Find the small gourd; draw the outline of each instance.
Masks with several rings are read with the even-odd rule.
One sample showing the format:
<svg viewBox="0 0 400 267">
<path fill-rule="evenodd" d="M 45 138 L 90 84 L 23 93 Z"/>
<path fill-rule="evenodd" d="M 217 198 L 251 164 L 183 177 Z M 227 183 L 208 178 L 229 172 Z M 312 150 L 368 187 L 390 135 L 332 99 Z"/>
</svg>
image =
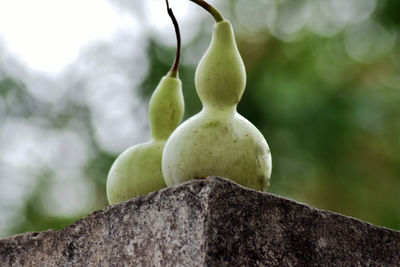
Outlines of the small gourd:
<svg viewBox="0 0 400 267">
<path fill-rule="evenodd" d="M 109 204 L 114 204 L 120 202 L 164 188 L 166 185 L 162 174 L 161 165 L 162 153 L 166 140 L 172 132 L 179 124 L 182 119 L 184 111 L 184 105 L 182 91 L 182 85 L 178 75 L 180 51 L 180 39 L 179 28 L 175 18 L 167 3 L 168 12 L 174 24 L 178 43 L 176 56 L 174 64 L 169 73 L 161 79 L 150 100 L 149 107 L 149 114 L 151 133 L 152 139 L 146 143 L 135 145 L 123 152 L 114 162 L 108 174 L 106 188 L 107 196 Z"/>
<path fill-rule="evenodd" d="M 167 186 L 178 184 L 196 178 L 203 178 L 214 175 L 228 178 L 244 186 L 258 190 L 264 190 L 268 187 L 272 166 L 270 149 L 264 137 L 254 125 L 237 113 L 236 108 L 245 88 L 246 76 L 244 64 L 237 48 L 231 23 L 221 17 L 215 16 L 217 22 L 214 26 L 211 44 L 199 63 L 195 75 L 195 84 L 197 92 L 203 105 L 202 111 L 181 124 L 170 136 L 165 146 L 162 159 L 162 170 Z M 192 1 L 198 3 L 204 3 L 204 1 Z M 213 9 L 214 15 L 217 10 Z"/>
</svg>

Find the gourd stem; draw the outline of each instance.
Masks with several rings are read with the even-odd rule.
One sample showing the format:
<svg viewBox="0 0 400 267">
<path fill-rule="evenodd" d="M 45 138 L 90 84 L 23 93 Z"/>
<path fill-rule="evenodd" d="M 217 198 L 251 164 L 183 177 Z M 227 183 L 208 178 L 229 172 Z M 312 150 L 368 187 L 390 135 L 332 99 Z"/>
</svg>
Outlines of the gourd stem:
<svg viewBox="0 0 400 267">
<path fill-rule="evenodd" d="M 166 0 L 167 8 L 168 13 L 173 23 L 175 30 L 176 37 L 177 41 L 177 46 L 175 60 L 173 65 L 171 68 L 171 69 L 168 74 L 168 77 L 176 78 L 178 77 L 178 73 L 180 61 L 181 47 L 181 39 L 179 26 L 177 21 L 172 10 L 169 6 L 169 4 L 168 0 Z"/>
<path fill-rule="evenodd" d="M 202 0 L 189 0 L 197 4 L 202 7 L 210 13 L 214 18 L 216 22 L 220 22 L 224 20 L 224 19 L 222 15 L 218 10 L 208 3 L 206 1 Z"/>
</svg>

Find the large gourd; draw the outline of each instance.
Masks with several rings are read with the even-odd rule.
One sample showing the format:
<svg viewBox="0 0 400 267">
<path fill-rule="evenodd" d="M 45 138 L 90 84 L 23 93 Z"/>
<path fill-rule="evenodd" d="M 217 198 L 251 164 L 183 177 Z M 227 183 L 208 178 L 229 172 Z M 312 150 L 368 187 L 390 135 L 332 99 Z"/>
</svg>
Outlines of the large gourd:
<svg viewBox="0 0 400 267">
<path fill-rule="evenodd" d="M 196 89 L 203 105 L 202 111 L 183 123 L 172 133 L 165 146 L 162 161 L 162 170 L 167 185 L 175 185 L 196 178 L 203 178 L 214 175 L 226 177 L 244 186 L 258 190 L 264 190 L 268 187 L 272 166 L 270 150 L 266 141 L 257 128 L 237 112 L 236 108 L 245 89 L 246 79 L 245 67 L 237 48 L 231 23 L 221 17 L 214 26 L 211 44 L 196 69 L 195 80 Z"/>
<path fill-rule="evenodd" d="M 179 28 L 167 1 L 168 12 L 173 20 L 178 41 L 176 57 L 174 64 L 169 73 L 161 79 L 150 100 L 149 107 L 149 114 L 151 133 L 152 139 L 146 143 L 133 146 L 122 153 L 113 164 L 108 175 L 106 187 L 108 202 L 113 204 L 155 191 L 166 187 L 161 168 L 162 152 L 167 139 L 172 132 L 179 124 L 182 119 L 184 110 L 184 105 L 182 91 L 182 85 L 178 75 L 180 48 L 180 41 Z"/>
</svg>

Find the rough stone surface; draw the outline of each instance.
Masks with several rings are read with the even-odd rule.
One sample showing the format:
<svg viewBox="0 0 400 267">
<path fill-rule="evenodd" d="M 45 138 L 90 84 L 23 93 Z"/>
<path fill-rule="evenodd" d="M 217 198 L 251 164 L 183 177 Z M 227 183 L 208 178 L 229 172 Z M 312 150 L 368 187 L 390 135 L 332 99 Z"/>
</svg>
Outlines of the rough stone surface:
<svg viewBox="0 0 400 267">
<path fill-rule="evenodd" d="M 356 219 L 325 211 L 318 210 L 303 204 L 269 194 L 247 189 L 225 179 L 214 177 L 210 177 L 204 180 L 197 180 L 178 186 L 169 188 L 109 207 L 93 213 L 62 230 L 22 234 L 0 240 L 0 266 L 121 266 L 125 265 L 138 266 L 400 266 L 400 232 L 372 225 Z"/>
</svg>

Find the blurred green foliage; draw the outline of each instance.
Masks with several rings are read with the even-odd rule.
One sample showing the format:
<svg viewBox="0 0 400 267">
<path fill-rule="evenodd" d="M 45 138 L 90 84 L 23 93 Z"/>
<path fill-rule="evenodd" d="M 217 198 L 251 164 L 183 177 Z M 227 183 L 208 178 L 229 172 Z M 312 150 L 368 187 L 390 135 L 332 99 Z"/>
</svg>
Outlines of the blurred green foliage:
<svg viewBox="0 0 400 267">
<path fill-rule="evenodd" d="M 237 30 L 237 37 L 239 48 L 247 68 L 248 76 L 247 88 L 238 108 L 239 113 L 255 124 L 265 136 L 272 151 L 273 167 L 270 192 L 310 204 L 315 207 L 345 214 L 379 225 L 400 230 L 400 60 L 400 49 L 398 39 L 389 53 L 367 64 L 357 61 L 349 55 L 345 44 L 346 32 L 342 31 L 333 37 L 322 37 L 309 33 L 297 41 L 285 42 L 271 36 L 266 30 L 252 33 Z M 105 190 L 105 181 L 108 170 L 116 156 L 105 151 L 96 143 L 89 117 L 93 115 L 81 104 L 71 104 L 60 114 L 47 116 L 51 127 L 62 127 L 72 117 L 82 120 L 90 133 L 92 156 L 85 166 L 85 175 L 95 186 L 95 204 L 87 213 L 94 209 L 100 209 L 106 205 Z M 16 233 L 64 227 L 85 214 L 78 214 L 72 217 L 55 217 L 42 212 L 39 197 L 45 189 L 52 174 L 51 170 L 45 170 L 40 174 L 41 184 L 24 200 L 23 219 L 16 221 L 10 233 Z M 162 76 L 167 73 L 174 56 L 175 50 L 160 44 L 154 39 L 150 39 L 148 47 L 149 71 L 140 88 L 143 101 L 147 101 Z M 31 99 L 22 83 L 7 77 L 0 80 L 0 97 L 7 103 L 12 101 L 12 106 L 8 105 L 6 116 L 29 117 L 33 112 L 32 106 L 41 104 Z M 194 81 L 195 66 L 183 63 L 179 74 L 184 86 L 185 108 L 185 119 L 200 111 L 201 104 L 195 92 Z M 380 1 L 372 17 L 398 34 L 400 30 L 399 1 L 395 0 Z M 199 38 L 209 38 L 211 29 L 207 29 L 182 49 L 184 53 L 189 51 Z M 232 15 L 231 21 L 237 23 L 236 17 Z M 11 91 L 16 95 L 12 98 L 8 97 Z"/>
<path fill-rule="evenodd" d="M 385 0 L 383 1 L 379 1 L 378 4 L 378 13 L 377 11 L 378 18 L 381 22 L 390 27 L 400 28 L 400 17 L 397 12 L 400 10 L 400 2 L 396 0 Z"/>
</svg>

